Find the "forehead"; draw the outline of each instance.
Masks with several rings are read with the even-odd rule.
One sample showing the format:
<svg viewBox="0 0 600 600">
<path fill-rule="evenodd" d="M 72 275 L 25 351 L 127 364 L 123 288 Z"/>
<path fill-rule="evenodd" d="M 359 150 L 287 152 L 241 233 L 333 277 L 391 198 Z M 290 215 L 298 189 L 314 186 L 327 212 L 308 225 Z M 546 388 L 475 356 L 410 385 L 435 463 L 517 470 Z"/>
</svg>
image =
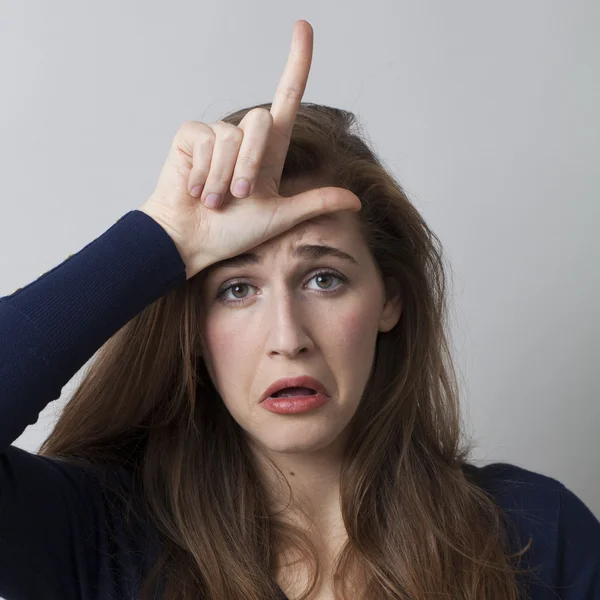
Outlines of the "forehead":
<svg viewBox="0 0 600 600">
<path fill-rule="evenodd" d="M 215 263 L 203 271 L 203 279 L 208 278 L 214 273 L 228 267 L 232 268 L 258 264 L 262 263 L 264 258 L 272 252 L 277 253 L 281 251 L 292 254 L 295 258 L 314 259 L 327 255 L 340 257 L 359 266 L 362 253 L 360 241 L 353 232 L 359 230 L 357 216 L 350 211 L 337 211 L 308 219 L 300 223 L 294 227 L 241 254 Z"/>
<path fill-rule="evenodd" d="M 334 243 L 339 240 L 340 243 L 353 244 L 359 233 L 358 217 L 352 212 L 347 210 L 323 214 L 304 220 L 291 228 L 255 247 L 256 252 L 265 252 L 283 248 L 306 238 Z"/>
<path fill-rule="evenodd" d="M 324 213 L 302 221 L 291 228 L 269 239 L 246 252 L 228 259 L 216 263 L 204 270 L 203 275 L 206 277 L 226 266 L 240 266 L 262 262 L 262 258 L 273 252 L 292 252 L 302 244 L 322 244 L 338 249 L 343 253 L 358 257 L 362 253 L 360 248 L 362 237 L 359 218 L 355 212 L 347 210 L 343 210 L 328 213 Z M 285 198 L 313 189 L 328 186 L 323 183 L 317 183 L 306 178 L 291 180 L 282 180 L 280 187 L 280 194 Z M 319 250 L 302 252 L 303 257 L 307 257 L 313 254 L 319 255 Z"/>
</svg>

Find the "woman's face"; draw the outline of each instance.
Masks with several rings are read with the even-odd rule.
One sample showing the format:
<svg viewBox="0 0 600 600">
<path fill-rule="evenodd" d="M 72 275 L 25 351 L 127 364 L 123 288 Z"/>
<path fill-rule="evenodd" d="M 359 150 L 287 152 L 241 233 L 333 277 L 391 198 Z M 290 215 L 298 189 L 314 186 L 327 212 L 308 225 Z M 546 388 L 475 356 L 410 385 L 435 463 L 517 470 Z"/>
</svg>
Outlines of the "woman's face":
<svg viewBox="0 0 600 600">
<path fill-rule="evenodd" d="M 313 452 L 330 446 L 339 438 L 356 411 L 372 368 L 378 331 L 389 331 L 399 320 L 402 308 L 398 297 L 386 301 L 384 284 L 359 230 L 358 215 L 348 211 L 340 211 L 306 221 L 252 249 L 263 260 L 249 266 L 229 266 L 218 263 L 205 271 L 202 286 L 202 326 L 205 344 L 202 354 L 214 385 L 231 415 L 254 442 L 270 451 L 292 453 Z M 265 390 L 279 378 L 307 375 L 320 381 L 330 393 L 329 401 L 321 407 L 300 414 L 278 414 L 268 411 L 260 402 Z M 351 256 L 355 262 L 328 254 L 318 259 L 294 258 L 292 249 L 305 244 L 331 246 Z M 310 188 L 288 183 L 280 188 L 282 195 L 288 196 Z"/>
</svg>

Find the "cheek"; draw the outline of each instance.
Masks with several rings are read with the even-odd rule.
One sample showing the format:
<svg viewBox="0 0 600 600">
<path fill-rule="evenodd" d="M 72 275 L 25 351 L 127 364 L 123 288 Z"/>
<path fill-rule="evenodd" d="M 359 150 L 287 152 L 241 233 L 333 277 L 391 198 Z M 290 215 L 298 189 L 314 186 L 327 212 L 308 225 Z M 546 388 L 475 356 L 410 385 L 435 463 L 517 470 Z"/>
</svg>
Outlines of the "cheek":
<svg viewBox="0 0 600 600">
<path fill-rule="evenodd" d="M 333 349 L 337 356 L 345 357 L 345 360 L 352 359 L 364 359 L 372 354 L 377 334 L 377 324 L 374 316 L 370 310 L 366 310 L 362 306 L 355 309 L 337 315 L 334 322 L 335 332 L 329 331 L 329 338 L 334 346 Z"/>
<path fill-rule="evenodd" d="M 220 365 L 237 362 L 241 354 L 248 356 L 248 344 L 250 341 L 244 333 L 248 331 L 248 326 L 244 327 L 244 323 L 236 319 L 215 319 L 207 321 L 205 329 L 204 337 L 212 363 Z"/>
<path fill-rule="evenodd" d="M 206 351 L 205 359 L 211 366 L 211 373 L 216 382 L 223 382 L 233 371 L 238 379 L 243 379 L 244 365 L 248 363 L 248 357 L 255 355 L 251 346 L 252 338 L 248 333 L 249 328 L 241 325 L 237 319 L 222 320 L 210 319 L 205 323 L 204 336 Z"/>
<path fill-rule="evenodd" d="M 377 320 L 372 311 L 363 306 L 352 310 L 338 313 L 335 318 L 335 331 L 330 330 L 324 348 L 329 366 L 337 381 L 338 391 L 349 409 L 355 410 L 359 403 L 373 364 L 377 338 Z"/>
</svg>

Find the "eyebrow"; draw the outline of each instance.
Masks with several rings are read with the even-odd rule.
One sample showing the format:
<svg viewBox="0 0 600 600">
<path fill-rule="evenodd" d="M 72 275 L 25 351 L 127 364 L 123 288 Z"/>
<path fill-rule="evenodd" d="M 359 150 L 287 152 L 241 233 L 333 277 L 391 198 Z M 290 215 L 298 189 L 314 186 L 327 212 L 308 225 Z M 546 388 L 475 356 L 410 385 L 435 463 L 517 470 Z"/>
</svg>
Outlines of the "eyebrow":
<svg viewBox="0 0 600 600">
<path fill-rule="evenodd" d="M 296 246 L 292 249 L 292 257 L 304 260 L 314 260 L 329 256 L 338 258 L 358 266 L 358 261 L 349 254 L 335 247 L 324 245 L 305 244 Z M 214 263 L 208 267 L 207 271 L 211 272 L 217 269 L 224 268 L 240 267 L 263 264 L 263 257 L 255 253 L 248 252 Z"/>
</svg>

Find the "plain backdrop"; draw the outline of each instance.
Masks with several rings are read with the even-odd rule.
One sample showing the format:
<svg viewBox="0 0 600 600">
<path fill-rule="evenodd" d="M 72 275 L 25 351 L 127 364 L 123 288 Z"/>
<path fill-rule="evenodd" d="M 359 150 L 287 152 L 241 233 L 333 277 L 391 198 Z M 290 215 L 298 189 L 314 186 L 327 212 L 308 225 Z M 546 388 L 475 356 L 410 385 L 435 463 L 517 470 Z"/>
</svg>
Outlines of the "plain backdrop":
<svg viewBox="0 0 600 600">
<path fill-rule="evenodd" d="M 505 461 L 554 477 L 578 494 L 596 515 L 600 515 L 600 244 L 599 240 L 600 60 L 600 3 L 593 0 L 427 1 L 243 1 L 213 2 L 173 1 L 0 1 L 0 169 L 0 296 L 8 295 L 48 271 L 107 230 L 123 214 L 142 205 L 154 188 L 174 134 L 185 120 L 212 122 L 239 108 L 271 100 L 288 55 L 294 21 L 306 18 L 314 28 L 314 56 L 304 100 L 353 110 L 373 146 L 444 244 L 449 268 L 453 337 L 467 431 L 478 442 L 473 459 L 477 464 Z M 68 396 L 80 380 L 81 370 L 14 444 L 34 453 L 49 433 Z"/>
</svg>

